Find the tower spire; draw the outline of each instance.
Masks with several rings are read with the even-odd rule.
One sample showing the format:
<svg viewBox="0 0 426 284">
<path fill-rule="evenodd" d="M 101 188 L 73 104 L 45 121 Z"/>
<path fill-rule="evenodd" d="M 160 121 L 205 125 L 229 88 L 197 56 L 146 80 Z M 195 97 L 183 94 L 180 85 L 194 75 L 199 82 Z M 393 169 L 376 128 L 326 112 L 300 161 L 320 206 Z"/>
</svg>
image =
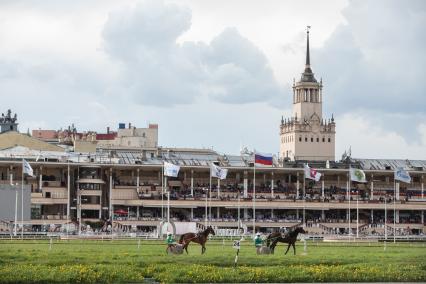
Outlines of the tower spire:
<svg viewBox="0 0 426 284">
<path fill-rule="evenodd" d="M 311 27 L 312 26 L 307 26 L 307 39 L 306 56 L 306 62 L 305 67 L 308 68 L 310 67 L 310 57 L 309 40 L 309 31 Z"/>
<path fill-rule="evenodd" d="M 307 37 L 306 56 L 306 60 L 304 72 L 303 71 L 301 81 L 304 82 L 317 82 L 310 66 L 310 56 L 309 37 L 309 33 L 311 26 L 307 26 L 307 30 L 306 28 L 307 33 Z"/>
</svg>

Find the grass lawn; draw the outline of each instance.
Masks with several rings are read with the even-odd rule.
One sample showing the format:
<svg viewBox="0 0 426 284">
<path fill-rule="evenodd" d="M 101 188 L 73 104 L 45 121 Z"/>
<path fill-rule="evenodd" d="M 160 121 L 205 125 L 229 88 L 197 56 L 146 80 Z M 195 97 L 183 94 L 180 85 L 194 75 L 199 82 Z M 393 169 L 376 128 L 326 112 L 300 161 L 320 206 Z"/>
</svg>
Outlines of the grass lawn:
<svg viewBox="0 0 426 284">
<path fill-rule="evenodd" d="M 137 240 L 115 241 L 54 241 L 51 251 L 49 248 L 49 241 L 33 241 L 29 240 L 19 241 L 0 240 L 0 283 L 23 282 L 93 282 L 148 282 L 152 281 L 165 282 L 357 282 L 422 281 L 426 281 L 426 248 L 424 244 L 406 243 L 388 244 L 385 252 L 382 243 L 308 243 L 307 255 L 303 255 L 303 244 L 299 242 L 297 248 L 297 256 L 292 255 L 292 250 L 284 256 L 284 245 L 280 244 L 276 249 L 275 255 L 256 255 L 254 247 L 250 241 L 243 242 L 239 257 L 238 268 L 233 268 L 234 259 L 236 252 L 231 241 L 208 241 L 206 255 L 201 255 L 201 246 L 192 243 L 189 247 L 189 255 L 165 255 L 165 243 L 157 241 L 141 241 L 139 249 Z"/>
</svg>

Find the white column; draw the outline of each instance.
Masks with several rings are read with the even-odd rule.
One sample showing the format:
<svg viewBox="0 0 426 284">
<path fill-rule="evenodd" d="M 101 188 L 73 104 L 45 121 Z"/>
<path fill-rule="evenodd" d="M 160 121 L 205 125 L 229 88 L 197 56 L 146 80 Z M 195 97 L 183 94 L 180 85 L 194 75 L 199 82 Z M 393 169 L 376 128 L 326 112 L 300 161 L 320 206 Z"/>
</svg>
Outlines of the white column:
<svg viewBox="0 0 426 284">
<path fill-rule="evenodd" d="M 191 216 L 190 214 L 191 220 L 191 222 L 194 218 L 194 213 L 193 215 L 194 211 L 193 213 L 193 208 L 191 208 L 191 213 L 190 211 Z"/>
<path fill-rule="evenodd" d="M 394 216 L 396 223 L 400 223 L 399 218 L 399 214 L 400 216 L 399 211 L 400 210 L 396 210 L 395 213 L 395 218 Z"/>
<path fill-rule="evenodd" d="M 39 189 L 41 192 L 42 188 L 42 166 L 40 166 L 39 181 Z"/>
<path fill-rule="evenodd" d="M 349 202 L 350 200 L 350 192 L 351 188 L 350 190 L 350 185 L 348 181 L 346 187 L 347 188 L 346 197 Z"/>
<path fill-rule="evenodd" d="M 321 216 L 322 220 L 325 220 L 325 210 L 322 210 Z"/>
<path fill-rule="evenodd" d="M 248 209 L 246 208 L 245 207 L 243 211 L 244 213 L 244 218 L 247 219 L 248 217 Z"/>
<path fill-rule="evenodd" d="M 299 177 L 299 173 L 297 173 L 297 177 L 296 192 L 296 198 L 299 198 L 299 190 L 300 186 Z"/>
<path fill-rule="evenodd" d="M 10 166 L 9 173 L 10 185 L 14 184 L 13 183 L 13 168 L 14 167 Z"/>
<path fill-rule="evenodd" d="M 424 224 L 424 210 L 422 210 L 421 213 L 421 223 Z"/>
<path fill-rule="evenodd" d="M 274 218 L 274 209 L 271 209 L 271 218 Z"/>
<path fill-rule="evenodd" d="M 245 199 L 246 198 L 248 197 L 248 184 L 247 171 L 244 171 L 244 181 L 243 183 L 244 187 L 244 191 L 243 195 Z"/>
<path fill-rule="evenodd" d="M 398 182 L 396 182 L 395 193 L 396 200 L 399 201 L 400 199 L 400 183 Z"/>
<path fill-rule="evenodd" d="M 139 206 L 136 206 L 136 211 L 137 209 L 136 214 L 137 219 L 139 219 L 140 214 L 139 210 Z"/>
<path fill-rule="evenodd" d="M 271 197 L 274 198 L 274 172 L 272 172 L 271 175 Z"/>
<path fill-rule="evenodd" d="M 374 177 L 372 173 L 371 176 L 371 189 L 370 200 L 373 200 L 374 198 L 374 184 L 373 177 Z"/>
<path fill-rule="evenodd" d="M 323 176 L 321 188 L 321 192 L 323 200 L 324 200 L 325 196 L 324 189 L 325 189 L 325 185 L 324 176 Z"/>
<path fill-rule="evenodd" d="M 217 219 L 221 218 L 220 217 L 220 207 L 217 207 Z"/>
<path fill-rule="evenodd" d="M 218 177 L 217 182 L 217 199 L 221 198 L 220 197 L 220 180 Z"/>
<path fill-rule="evenodd" d="M 374 220 L 374 216 L 373 209 L 371 209 L 370 215 L 371 221 L 372 224 Z"/>
<path fill-rule="evenodd" d="M 193 198 L 194 194 L 194 170 L 191 170 L 191 195 Z M 192 217 L 193 219 L 193 216 Z"/>
<path fill-rule="evenodd" d="M 139 194 L 140 180 L 140 170 L 138 167 L 137 171 L 137 175 L 136 180 L 137 190 Z"/>
<path fill-rule="evenodd" d="M 424 179 L 422 174 L 421 178 L 422 182 L 421 183 L 421 197 L 423 200 L 424 196 Z"/>
</svg>

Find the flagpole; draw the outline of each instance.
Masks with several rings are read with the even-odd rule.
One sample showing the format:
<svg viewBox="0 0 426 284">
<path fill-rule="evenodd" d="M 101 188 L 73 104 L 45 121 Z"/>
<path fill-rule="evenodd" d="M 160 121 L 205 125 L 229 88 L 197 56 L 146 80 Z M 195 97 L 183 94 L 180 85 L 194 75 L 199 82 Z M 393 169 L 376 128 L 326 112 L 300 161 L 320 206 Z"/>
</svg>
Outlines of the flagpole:
<svg viewBox="0 0 426 284">
<path fill-rule="evenodd" d="M 238 220 L 238 233 L 240 233 L 240 190 L 238 187 L 238 198 L 237 200 L 238 204 L 237 208 L 238 206 L 238 214 L 237 212 Z"/>
<path fill-rule="evenodd" d="M 167 190 L 167 228 L 169 228 L 170 218 L 170 192 L 171 191 Z"/>
<path fill-rule="evenodd" d="M 18 207 L 18 188 L 16 183 L 15 188 L 15 219 L 14 226 L 15 224 L 14 229 L 14 235 L 16 238 L 17 234 L 17 222 L 18 216 L 17 218 L 18 213 L 17 215 Z"/>
<path fill-rule="evenodd" d="M 24 160 L 22 160 L 22 168 L 21 185 L 21 237 L 23 240 L 23 233 L 24 229 L 23 220 L 24 217 L 23 216 L 24 209 L 23 208 L 23 204 L 24 196 L 23 198 L 24 192 Z"/>
<path fill-rule="evenodd" d="M 306 225 L 306 215 L 305 217 L 306 212 L 305 208 L 306 204 L 305 205 L 306 192 L 305 187 L 306 189 L 306 177 L 304 173 L 303 186 L 303 200 L 302 198 L 303 206 L 303 213 L 302 211 L 303 227 L 307 226 Z"/>
<path fill-rule="evenodd" d="M 351 202 L 350 204 L 351 198 L 350 194 L 351 192 L 351 177 L 350 168 L 349 166 L 349 171 L 348 188 L 347 192 L 348 196 L 348 233 L 349 239 L 350 241 L 351 225 Z"/>
<path fill-rule="evenodd" d="M 385 190 L 385 216 L 384 225 L 385 229 L 384 227 L 385 235 L 385 243 L 387 239 L 387 199 L 386 201 L 387 197 L 387 193 Z"/>
<path fill-rule="evenodd" d="M 211 218 L 212 220 L 211 211 L 211 195 L 212 187 L 212 183 L 211 168 L 210 169 L 209 186 L 209 196 L 208 194 L 209 200 L 209 206 L 208 204 L 209 210 L 209 216 L 208 221 L 209 219 L 209 225 L 211 225 Z"/>
<path fill-rule="evenodd" d="M 356 229 L 356 236 L 358 239 L 359 235 L 359 188 L 357 188 L 357 200 L 356 207 L 357 205 L 356 211 L 357 215 L 356 224 L 357 228 Z"/>
<path fill-rule="evenodd" d="M 205 227 L 207 227 L 208 217 L 207 203 L 208 197 L 208 189 L 204 189 L 205 193 Z"/>
<path fill-rule="evenodd" d="M 393 229 L 394 243 L 396 243 L 396 181 L 394 176 L 394 200 L 393 204 L 394 214 L 394 225 Z"/>
<path fill-rule="evenodd" d="M 164 167 L 165 165 L 163 160 L 162 175 L 161 184 L 162 188 L 161 201 L 161 217 L 163 223 L 164 221 L 164 195 L 163 197 L 164 193 Z"/>
<path fill-rule="evenodd" d="M 253 213 L 253 234 L 254 236 L 256 232 L 255 225 L 256 220 L 255 209 L 256 195 L 255 182 L 256 184 L 255 171 L 256 167 L 255 166 L 256 163 L 255 152 L 254 152 L 253 175 L 254 173 L 253 180 Z"/>
</svg>

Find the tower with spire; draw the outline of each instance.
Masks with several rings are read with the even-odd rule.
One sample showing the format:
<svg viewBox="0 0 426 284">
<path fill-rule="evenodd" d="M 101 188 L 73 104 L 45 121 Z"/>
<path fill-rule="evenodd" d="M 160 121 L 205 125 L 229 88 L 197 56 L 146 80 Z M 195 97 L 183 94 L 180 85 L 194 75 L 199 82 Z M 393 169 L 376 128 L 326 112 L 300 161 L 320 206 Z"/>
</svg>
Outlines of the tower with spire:
<svg viewBox="0 0 426 284">
<path fill-rule="evenodd" d="M 293 106 L 292 117 L 288 118 L 282 117 L 280 128 L 280 157 L 292 160 L 323 161 L 335 159 L 335 128 L 336 126 L 333 115 L 328 119 L 322 117 L 323 88 L 322 79 L 318 82 L 313 73 L 311 67 L 309 41 L 309 34 L 310 26 L 307 26 L 307 32 L 306 55 L 305 68 L 298 83 L 293 79 Z"/>
</svg>

